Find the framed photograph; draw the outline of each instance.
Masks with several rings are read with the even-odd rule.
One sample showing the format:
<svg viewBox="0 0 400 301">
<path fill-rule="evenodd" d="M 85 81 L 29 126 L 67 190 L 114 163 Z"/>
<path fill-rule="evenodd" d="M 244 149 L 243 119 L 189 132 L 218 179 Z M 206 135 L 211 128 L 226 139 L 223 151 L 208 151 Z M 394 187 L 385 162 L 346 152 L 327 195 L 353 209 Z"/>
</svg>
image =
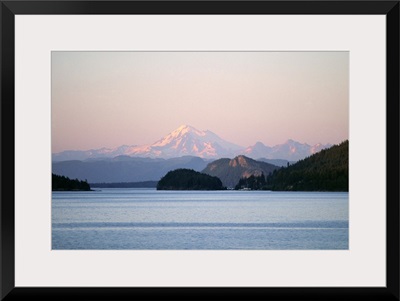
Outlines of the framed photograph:
<svg viewBox="0 0 400 301">
<path fill-rule="evenodd" d="M 66 297 L 71 300 L 186 299 L 254 300 L 259 299 L 296 300 L 399 300 L 399 1 L 2 1 L 1 88 L 1 297 L 5 300 Z"/>
</svg>

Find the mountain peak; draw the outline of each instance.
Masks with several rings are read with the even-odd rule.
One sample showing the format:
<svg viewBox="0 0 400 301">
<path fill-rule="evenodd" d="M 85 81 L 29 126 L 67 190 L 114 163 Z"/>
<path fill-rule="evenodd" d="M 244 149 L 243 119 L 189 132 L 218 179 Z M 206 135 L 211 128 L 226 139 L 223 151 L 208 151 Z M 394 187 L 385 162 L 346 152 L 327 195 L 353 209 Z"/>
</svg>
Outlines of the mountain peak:
<svg viewBox="0 0 400 301">
<path fill-rule="evenodd" d="M 193 133 L 198 136 L 204 136 L 205 134 L 205 132 L 197 129 L 192 126 L 185 124 L 183 124 L 169 134 L 175 137 L 176 136 L 181 136 L 187 133 Z"/>
<path fill-rule="evenodd" d="M 240 155 L 238 156 L 237 156 L 229 162 L 229 166 L 236 167 L 236 166 L 247 167 L 249 164 L 248 160 L 252 161 L 254 161 L 245 156 L 241 155 Z"/>
<path fill-rule="evenodd" d="M 196 130 L 195 128 L 190 125 L 186 124 L 182 124 L 182 125 L 178 127 L 175 131 L 191 130 Z"/>
</svg>

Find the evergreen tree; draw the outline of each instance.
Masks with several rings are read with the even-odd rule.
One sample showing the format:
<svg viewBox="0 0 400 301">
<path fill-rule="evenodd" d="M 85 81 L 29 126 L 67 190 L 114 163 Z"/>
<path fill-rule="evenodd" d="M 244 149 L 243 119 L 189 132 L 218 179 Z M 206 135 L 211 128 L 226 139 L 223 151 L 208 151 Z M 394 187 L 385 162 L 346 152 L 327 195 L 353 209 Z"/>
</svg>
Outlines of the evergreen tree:
<svg viewBox="0 0 400 301">
<path fill-rule="evenodd" d="M 236 186 L 235 185 L 235 190 L 244 189 L 258 190 L 263 189 L 263 188 L 266 184 L 266 182 L 264 174 L 263 173 L 259 176 L 256 176 L 252 175 L 249 177 L 245 178 L 241 178 Z"/>
</svg>

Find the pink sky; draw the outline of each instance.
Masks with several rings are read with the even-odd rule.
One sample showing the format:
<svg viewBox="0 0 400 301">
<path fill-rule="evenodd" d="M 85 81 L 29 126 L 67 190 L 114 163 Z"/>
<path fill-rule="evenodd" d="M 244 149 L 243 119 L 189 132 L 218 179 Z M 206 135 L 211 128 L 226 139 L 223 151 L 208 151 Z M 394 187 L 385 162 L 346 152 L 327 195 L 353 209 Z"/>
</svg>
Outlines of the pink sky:
<svg viewBox="0 0 400 301">
<path fill-rule="evenodd" d="M 211 130 L 225 140 L 247 147 L 259 141 L 271 146 L 285 142 L 289 138 L 308 144 L 325 143 L 338 143 L 348 138 L 349 126 L 349 52 L 52 52 L 52 151 L 97 149 L 103 147 L 113 148 L 122 145 L 140 145 L 154 142 L 183 124 L 188 124 L 200 130 Z"/>
</svg>

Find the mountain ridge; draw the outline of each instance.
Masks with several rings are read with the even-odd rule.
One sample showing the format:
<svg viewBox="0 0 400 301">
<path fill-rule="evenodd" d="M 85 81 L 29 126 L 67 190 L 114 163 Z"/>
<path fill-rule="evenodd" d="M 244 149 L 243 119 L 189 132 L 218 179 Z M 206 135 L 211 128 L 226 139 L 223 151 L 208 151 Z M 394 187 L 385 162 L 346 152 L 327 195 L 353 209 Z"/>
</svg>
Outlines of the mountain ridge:
<svg viewBox="0 0 400 301">
<path fill-rule="evenodd" d="M 207 165 L 205 169 L 202 170 L 202 174 L 203 173 L 220 178 L 224 186 L 230 188 L 234 188 L 238 183 L 241 178 L 247 178 L 251 176 L 260 176 L 263 174 L 265 177 L 271 173 L 275 170 L 279 169 L 280 167 L 264 162 L 254 160 L 242 155 L 240 155 L 232 159 L 226 158 L 219 159 L 212 162 Z"/>
<path fill-rule="evenodd" d="M 199 130 L 189 125 L 182 125 L 170 133 L 151 144 L 143 145 L 124 145 L 114 148 L 105 148 L 85 150 L 68 150 L 52 154 L 52 161 L 81 160 L 100 158 L 110 158 L 120 156 L 157 158 L 165 159 L 186 156 L 194 156 L 206 159 L 217 159 L 227 157 L 231 158 L 240 155 L 244 155 L 253 159 L 263 158 L 270 159 L 281 159 L 291 161 L 298 161 L 322 149 L 330 147 L 331 144 L 324 145 L 320 143 L 313 145 L 302 143 L 289 139 L 285 143 L 272 146 L 267 146 L 259 141 L 253 145 L 246 148 L 223 139 L 216 134 L 209 130 Z"/>
</svg>

